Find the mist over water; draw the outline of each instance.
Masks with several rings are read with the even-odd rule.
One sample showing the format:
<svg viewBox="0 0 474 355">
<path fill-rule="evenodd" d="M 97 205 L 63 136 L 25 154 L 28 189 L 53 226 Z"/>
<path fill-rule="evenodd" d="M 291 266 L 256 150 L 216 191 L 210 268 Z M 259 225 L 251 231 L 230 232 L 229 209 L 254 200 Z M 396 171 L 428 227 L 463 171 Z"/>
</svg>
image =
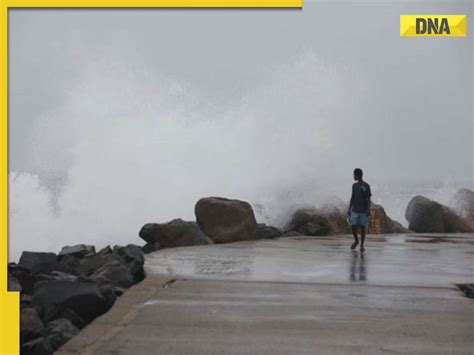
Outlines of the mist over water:
<svg viewBox="0 0 474 355">
<path fill-rule="evenodd" d="M 331 147 L 327 113 L 337 114 L 337 103 L 344 92 L 343 79 L 310 52 L 289 67 L 282 66 L 269 73 L 268 79 L 246 95 L 222 106 L 182 83 L 163 77 L 150 75 L 146 70 L 124 64 L 94 63 L 81 82 L 72 88 L 64 104 L 55 111 L 38 118 L 35 122 L 36 151 L 59 155 L 59 159 L 67 164 L 67 177 L 57 186 L 43 186 L 38 175 L 15 172 L 10 173 L 10 232 L 13 237 L 13 256 L 32 246 L 29 236 L 35 236 L 38 248 L 53 250 L 64 244 L 84 242 L 96 244 L 137 242 L 137 232 L 145 222 L 164 221 L 177 217 L 194 219 L 194 203 L 201 197 L 213 195 L 244 199 L 264 205 L 266 210 L 259 209 L 268 222 L 284 225 L 292 202 L 314 202 L 316 192 L 308 188 L 325 176 L 317 171 L 327 164 L 327 152 Z M 309 97 L 318 98 L 309 105 L 300 104 Z M 53 197 L 52 188 L 61 190 Z"/>
<path fill-rule="evenodd" d="M 57 251 L 65 244 L 86 243 L 98 246 L 133 243 L 142 244 L 137 232 L 145 222 L 166 222 L 173 218 L 194 219 L 194 204 L 203 196 L 221 196 L 246 200 L 254 206 L 258 221 L 284 227 L 299 206 L 348 202 L 354 167 L 362 167 L 372 188 L 375 202 L 383 204 L 390 216 L 405 224 L 404 211 L 410 198 L 419 193 L 446 204 L 459 187 L 472 188 L 472 161 L 472 151 L 458 156 L 468 144 L 461 146 L 450 134 L 444 146 L 437 140 L 446 127 L 470 129 L 472 138 L 472 124 L 442 121 L 433 113 L 430 120 L 419 114 L 422 104 L 414 106 L 411 121 L 407 119 L 408 106 L 386 90 L 381 90 L 371 73 L 372 69 L 348 57 L 331 55 L 311 45 L 306 45 L 282 59 L 260 66 L 250 85 L 230 93 L 221 93 L 157 68 L 139 57 L 93 56 L 84 63 L 79 76 L 71 76 L 61 91 L 61 99 L 40 112 L 32 112 L 27 139 L 22 143 L 28 151 L 30 164 L 16 164 L 15 156 L 10 157 L 13 167 L 9 174 L 9 260 L 17 260 L 23 250 Z M 447 158 L 447 148 L 453 159 L 464 159 L 459 165 L 469 167 L 455 170 L 456 164 Z M 225 87 L 232 87 L 234 81 L 228 80 Z M 393 110 L 392 99 L 400 106 Z"/>
<path fill-rule="evenodd" d="M 255 89 L 231 104 L 220 105 L 218 101 L 203 97 L 191 87 L 170 78 L 150 75 L 144 68 L 138 68 L 122 63 L 94 63 L 80 82 L 73 87 L 62 106 L 35 121 L 36 151 L 57 155 L 67 166 L 67 174 L 64 180 L 45 186 L 37 174 L 10 172 L 10 234 L 13 240 L 10 258 L 16 259 L 23 249 L 54 250 L 65 244 L 88 243 L 98 245 L 140 242 L 136 234 L 144 223 L 155 221 L 163 222 L 175 218 L 194 219 L 193 205 L 200 197 L 213 195 L 248 200 L 255 206 L 258 221 L 284 226 L 297 206 L 320 205 L 336 197 L 346 202 L 349 196 L 352 168 L 363 164 L 363 160 L 350 155 L 350 150 L 339 146 L 344 124 L 356 136 L 365 132 L 344 119 L 340 103 L 351 93 L 352 99 L 363 103 L 363 81 L 350 82 L 354 78 L 348 69 L 325 63 L 314 52 L 306 52 L 290 65 L 273 68 L 264 81 L 256 85 Z M 388 191 L 374 183 L 374 201 L 384 203 L 390 213 L 401 220 L 406 204 L 421 184 L 406 191 L 408 185 L 394 186 Z M 456 192 L 454 183 L 443 186 L 447 196 Z M 442 190 L 422 188 L 432 196 L 444 195 Z M 371 183 L 370 170 L 381 173 L 383 166 L 367 169 L 367 180 Z M 348 152 L 347 156 L 339 154 L 341 150 Z"/>
</svg>

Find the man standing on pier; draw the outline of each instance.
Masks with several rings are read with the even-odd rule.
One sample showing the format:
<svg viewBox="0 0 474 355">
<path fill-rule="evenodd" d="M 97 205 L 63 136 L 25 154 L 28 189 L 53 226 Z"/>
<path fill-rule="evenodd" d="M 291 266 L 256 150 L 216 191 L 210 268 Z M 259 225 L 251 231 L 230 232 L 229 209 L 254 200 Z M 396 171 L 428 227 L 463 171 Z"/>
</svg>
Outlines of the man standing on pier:
<svg viewBox="0 0 474 355">
<path fill-rule="evenodd" d="M 365 251 L 364 246 L 366 231 L 366 227 L 368 224 L 368 219 L 370 208 L 370 199 L 372 195 L 371 192 L 370 185 L 363 181 L 363 174 L 362 169 L 356 168 L 354 171 L 354 180 L 356 180 L 352 187 L 352 193 L 348 213 L 353 234 L 355 240 L 350 249 L 355 249 L 359 243 L 358 235 L 358 231 L 360 228 L 361 241 L 360 252 Z"/>
</svg>

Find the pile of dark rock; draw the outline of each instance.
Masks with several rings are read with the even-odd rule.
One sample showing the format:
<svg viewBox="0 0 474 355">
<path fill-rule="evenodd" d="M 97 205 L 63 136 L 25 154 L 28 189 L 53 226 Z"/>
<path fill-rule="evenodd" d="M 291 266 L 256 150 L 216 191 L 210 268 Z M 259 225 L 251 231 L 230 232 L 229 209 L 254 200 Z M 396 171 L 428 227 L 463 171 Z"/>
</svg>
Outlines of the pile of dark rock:
<svg viewBox="0 0 474 355">
<path fill-rule="evenodd" d="M 59 254 L 38 252 L 23 252 L 18 263 L 8 263 L 9 291 L 20 291 L 21 308 L 20 313 L 20 341 L 22 354 L 51 354 L 93 320 L 109 310 L 117 299 L 128 288 L 144 279 L 144 257 L 141 248 L 135 245 L 119 246 L 112 248 L 108 246 L 96 253 L 94 246 L 80 245 L 63 247 Z"/>
<path fill-rule="evenodd" d="M 21 296 L 20 331 L 21 354 L 51 354 L 76 334 L 89 323 L 109 310 L 117 299 L 128 288 L 144 279 L 144 255 L 163 248 L 167 248 L 279 237 L 283 235 L 279 229 L 263 224 L 257 224 L 252 208 L 247 202 L 216 197 L 200 199 L 196 205 L 196 222 L 176 219 L 166 223 L 150 223 L 143 226 L 138 235 L 148 243 L 142 247 L 130 244 L 124 247 L 116 246 L 112 248 L 108 246 L 97 252 L 93 246 L 85 245 L 65 246 L 58 254 L 24 251 L 19 262 L 8 264 L 9 291 L 20 291 Z"/>
</svg>

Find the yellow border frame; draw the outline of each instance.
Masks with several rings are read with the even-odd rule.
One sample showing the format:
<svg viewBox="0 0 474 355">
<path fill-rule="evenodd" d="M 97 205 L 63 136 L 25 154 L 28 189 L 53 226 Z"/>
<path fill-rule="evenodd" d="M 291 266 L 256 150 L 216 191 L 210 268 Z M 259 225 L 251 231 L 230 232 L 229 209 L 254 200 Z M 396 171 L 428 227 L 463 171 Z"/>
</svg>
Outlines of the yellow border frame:
<svg viewBox="0 0 474 355">
<path fill-rule="evenodd" d="M 134 0 L 4 0 L 0 0 L 0 20 L 1 32 L 0 48 L 1 52 L 0 67 L 1 99 L 0 110 L 0 197 L 0 287 L 0 355 L 9 354 L 19 354 L 19 292 L 7 292 L 8 274 L 7 267 L 8 231 L 8 102 L 8 8 L 105 8 L 109 7 L 116 8 L 221 8 L 302 8 L 302 0 Z"/>
</svg>

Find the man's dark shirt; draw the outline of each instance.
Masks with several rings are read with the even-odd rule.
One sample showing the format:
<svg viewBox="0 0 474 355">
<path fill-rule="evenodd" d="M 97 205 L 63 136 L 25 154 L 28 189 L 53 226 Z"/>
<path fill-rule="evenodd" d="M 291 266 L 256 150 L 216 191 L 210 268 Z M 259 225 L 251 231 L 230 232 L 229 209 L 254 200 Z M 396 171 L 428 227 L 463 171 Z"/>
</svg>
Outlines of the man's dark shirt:
<svg viewBox="0 0 474 355">
<path fill-rule="evenodd" d="M 370 188 L 370 185 L 363 181 L 358 182 L 354 183 L 352 187 L 352 194 L 351 198 L 352 206 L 352 211 L 358 213 L 368 213 L 369 202 L 369 198 L 372 196 Z"/>
</svg>

